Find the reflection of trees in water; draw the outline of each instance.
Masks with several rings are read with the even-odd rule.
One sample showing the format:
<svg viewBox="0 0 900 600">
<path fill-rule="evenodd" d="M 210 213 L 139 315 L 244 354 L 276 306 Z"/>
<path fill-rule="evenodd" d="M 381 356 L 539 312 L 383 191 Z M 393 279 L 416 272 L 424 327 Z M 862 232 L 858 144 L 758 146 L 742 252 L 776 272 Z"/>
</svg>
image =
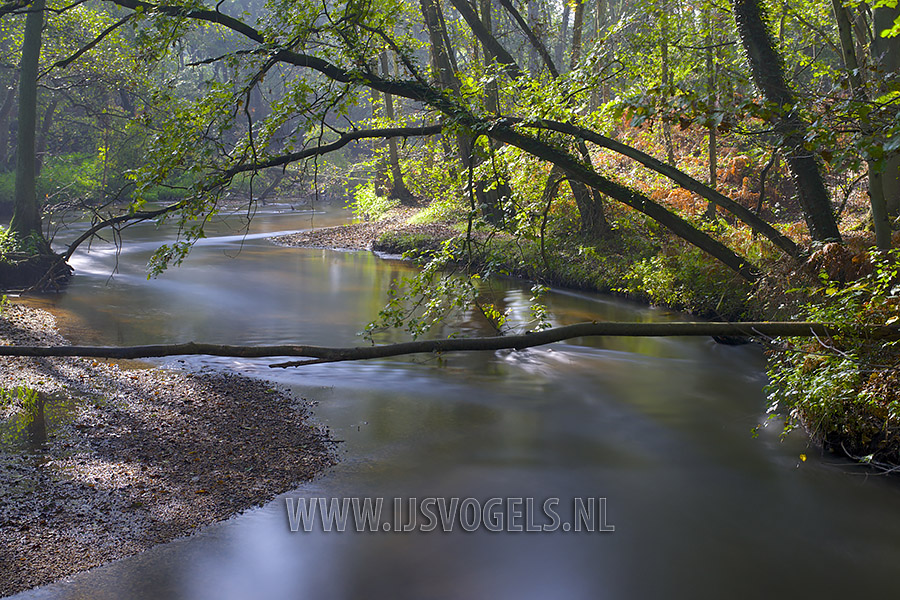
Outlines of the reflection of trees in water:
<svg viewBox="0 0 900 600">
<path fill-rule="evenodd" d="M 38 450 L 47 442 L 47 427 L 45 409 L 48 403 L 53 404 L 53 398 L 39 391 L 22 386 L 12 388 L 0 388 L 0 404 L 7 404 L 16 403 L 21 409 L 10 418 L 5 427 L 0 428 L 0 447 L 11 450 Z"/>
</svg>

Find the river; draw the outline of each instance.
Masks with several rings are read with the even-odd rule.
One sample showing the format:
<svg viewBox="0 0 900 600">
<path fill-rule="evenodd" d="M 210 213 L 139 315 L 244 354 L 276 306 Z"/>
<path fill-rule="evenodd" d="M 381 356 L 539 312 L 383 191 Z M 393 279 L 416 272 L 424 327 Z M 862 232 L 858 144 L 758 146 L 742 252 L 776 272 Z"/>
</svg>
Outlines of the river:
<svg viewBox="0 0 900 600">
<path fill-rule="evenodd" d="M 687 598 L 832 597 L 892 593 L 900 557 L 900 489 L 897 482 L 819 452 L 798 432 L 782 440 L 777 423 L 750 433 L 766 420 L 764 358 L 758 346 L 720 346 L 707 339 L 608 339 L 578 340 L 526 351 L 415 357 L 270 370 L 269 361 L 204 358 L 159 361 L 168 367 L 228 369 L 276 380 L 318 404 L 313 415 L 341 440 L 339 464 L 317 479 L 264 506 L 152 550 L 15 597 L 48 599 L 441 598 Z M 148 223 L 128 229 L 124 247 L 101 243 L 73 258 L 76 273 L 66 293 L 41 301 L 63 316 L 62 329 L 74 342 L 115 344 L 179 342 L 359 344 L 358 333 L 385 302 L 391 279 L 412 273 L 409 265 L 363 253 L 279 247 L 266 239 L 269 234 L 343 222 L 347 215 L 294 210 L 285 204 L 261 208 L 245 233 L 237 216 L 215 223 L 184 264 L 151 281 L 144 274 L 149 253 L 172 232 Z M 563 522 L 577 499 L 605 498 L 604 531 L 466 532 L 457 524 L 453 532 L 290 532 L 285 498 L 384 498 L 388 510 L 395 499 L 534 498 L 537 505 L 556 497 Z M 678 317 L 599 295 L 554 291 L 547 300 L 555 325 L 588 320 L 652 320 Z M 502 280 L 494 284 L 497 299 L 518 323 L 525 318 L 530 285 Z M 486 324 L 464 314 L 453 325 L 469 334 L 488 334 Z"/>
</svg>

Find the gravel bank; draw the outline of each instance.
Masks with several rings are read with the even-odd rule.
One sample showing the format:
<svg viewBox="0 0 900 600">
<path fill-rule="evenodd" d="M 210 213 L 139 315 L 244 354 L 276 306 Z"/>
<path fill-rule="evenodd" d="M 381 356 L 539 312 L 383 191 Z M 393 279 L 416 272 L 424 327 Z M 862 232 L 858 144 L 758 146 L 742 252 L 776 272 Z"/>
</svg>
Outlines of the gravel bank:
<svg viewBox="0 0 900 600">
<path fill-rule="evenodd" d="M 416 213 L 415 209 L 399 208 L 393 210 L 380 220 L 311 230 L 272 238 L 275 243 L 287 246 L 361 251 L 373 249 L 373 244 L 386 232 L 400 232 L 406 234 L 426 234 L 431 237 L 442 240 L 459 235 L 458 231 L 446 224 L 409 224 L 408 220 Z"/>
<path fill-rule="evenodd" d="M 36 401 L 7 397 L 0 404 L 0 596 L 4 596 L 150 548 L 260 504 L 310 478 L 335 462 L 328 432 L 307 423 L 307 404 L 263 381 L 221 373 L 188 373 L 146 368 L 134 369 L 89 359 L 29 359 L 0 357 L 0 385 L 5 391 L 24 385 L 42 392 Z M 0 344 L 61 344 L 66 342 L 56 331 L 54 317 L 43 310 L 14 305 L 5 307 L 0 318 Z"/>
</svg>

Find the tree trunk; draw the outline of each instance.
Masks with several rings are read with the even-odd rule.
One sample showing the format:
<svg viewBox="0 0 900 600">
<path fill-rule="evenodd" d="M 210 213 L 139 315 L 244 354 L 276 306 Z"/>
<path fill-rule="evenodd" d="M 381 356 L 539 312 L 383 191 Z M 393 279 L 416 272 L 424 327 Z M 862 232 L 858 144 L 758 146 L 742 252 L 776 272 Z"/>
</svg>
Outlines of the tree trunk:
<svg viewBox="0 0 900 600">
<path fill-rule="evenodd" d="M 774 125 L 776 131 L 784 141 L 786 158 L 791 171 L 811 237 L 818 241 L 840 241 L 841 237 L 834 216 L 817 159 L 813 153 L 804 147 L 804 137 L 807 127 L 795 105 L 794 95 L 788 87 L 781 57 L 767 28 L 765 12 L 759 0 L 732 0 L 739 34 L 745 50 L 754 82 L 768 102 L 774 105 L 777 112 Z"/>
<path fill-rule="evenodd" d="M 530 348 L 571 339 L 594 336 L 632 336 L 655 337 L 683 336 L 722 337 L 815 337 L 826 338 L 846 332 L 839 325 L 817 322 L 760 321 L 756 322 L 584 322 L 516 335 L 463 338 L 459 337 L 354 347 L 333 347 L 298 344 L 266 346 L 244 346 L 189 342 L 185 343 L 114 347 L 106 346 L 0 346 L 0 356 L 69 357 L 73 356 L 122 359 L 198 355 L 250 358 L 265 358 L 285 356 L 306 357 L 306 361 L 276 364 L 271 367 L 301 366 L 307 364 L 372 359 L 422 353 L 437 353 Z M 861 327 L 858 335 L 881 340 L 894 340 L 900 338 L 900 332 L 896 326 L 871 325 Z"/>
<path fill-rule="evenodd" d="M 499 89 L 496 79 L 492 78 L 485 84 L 485 107 L 488 112 L 499 115 L 500 111 L 499 102 Z M 480 22 L 482 23 L 488 38 L 493 39 L 493 27 L 492 0 L 480 0 L 480 9 L 481 17 Z M 488 45 L 482 39 L 482 43 L 484 50 L 484 63 L 485 67 L 490 67 L 497 58 L 496 53 L 491 50 Z M 516 65 L 515 71 L 520 73 Z"/>
<path fill-rule="evenodd" d="M 420 0 L 423 14 L 429 35 L 434 69 L 440 86 L 451 91 L 456 98 L 460 97 L 460 86 L 455 61 L 452 56 L 440 6 L 436 0 Z M 474 181 L 475 189 L 470 191 L 475 195 L 482 216 L 492 225 L 499 226 L 503 221 L 502 199 L 504 195 L 509 196 L 508 187 L 504 184 L 486 186 L 480 181 Z M 479 163 L 474 153 L 475 141 L 470 135 L 462 133 L 457 135 L 457 147 L 460 161 L 464 169 L 472 169 Z"/>
<path fill-rule="evenodd" d="M 594 44 L 596 48 L 601 42 L 602 34 L 606 24 L 607 18 L 607 8 L 608 0 L 597 0 L 594 16 Z M 608 84 L 604 81 L 598 88 L 591 89 L 591 110 L 596 111 L 602 103 L 607 102 L 607 90 Z M 594 62 L 594 72 L 600 74 L 601 65 L 599 60 Z"/>
<path fill-rule="evenodd" d="M 641 212 L 686 241 L 703 250 L 749 281 L 755 281 L 759 275 L 757 270 L 750 262 L 708 235 L 638 191 L 612 181 L 586 167 L 567 152 L 551 146 L 535 138 L 521 134 L 507 127 L 495 126 L 489 133 L 494 138 L 517 147 L 533 155 L 561 168 L 571 177 Z"/>
<path fill-rule="evenodd" d="M 841 0 L 832 0 L 832 7 L 838 28 L 840 45 L 845 67 L 850 82 L 852 94 L 856 100 L 862 102 L 868 102 L 869 95 L 864 83 L 857 59 L 850 18 L 848 11 Z M 874 160 L 867 160 L 868 180 L 868 189 L 876 241 L 876 245 L 879 249 L 886 250 L 891 247 L 891 230 L 885 194 L 886 178 Z M 864 127 L 867 131 L 871 129 Z"/>
<path fill-rule="evenodd" d="M 41 123 L 41 129 L 36 144 L 36 176 L 40 176 L 41 171 L 45 161 L 49 135 L 54 119 L 55 113 L 59 100 L 56 98 L 51 99 L 46 108 Z"/>
<path fill-rule="evenodd" d="M 705 55 L 707 75 L 708 94 L 707 98 L 708 110 L 707 116 L 710 121 L 708 128 L 708 154 L 709 176 L 709 187 L 715 191 L 717 185 L 717 127 L 714 120 L 715 112 L 718 107 L 717 68 L 714 59 L 714 51 L 713 47 L 716 39 L 714 28 L 715 24 L 712 14 L 714 7 L 707 8 L 706 22 L 707 30 Z M 707 205 L 705 216 L 710 219 L 714 218 L 716 213 L 716 206 L 710 201 Z"/>
<path fill-rule="evenodd" d="M 573 30 L 571 52 L 569 66 L 570 70 L 575 69 L 581 57 L 581 53 L 583 29 L 584 6 L 585 4 L 584 0 L 574 0 Z"/>
<path fill-rule="evenodd" d="M 884 73 L 891 73 L 895 75 L 900 72 L 900 37 L 882 38 L 880 34 L 883 30 L 891 28 L 900 13 L 900 7 L 891 8 L 883 7 L 873 10 L 873 23 L 874 33 L 872 52 L 880 71 Z M 885 166 L 882 179 L 883 194 L 889 215 L 897 217 L 900 212 L 900 155 L 895 152 L 885 156 Z M 882 82 L 884 77 L 878 77 Z"/>
<path fill-rule="evenodd" d="M 579 212 L 581 234 L 589 238 L 602 238 L 609 234 L 610 230 L 603 207 L 602 194 L 597 190 L 586 185 L 576 177 L 567 177 Z M 557 78 L 559 73 L 546 48 L 531 28 L 523 20 L 509 0 L 500 0 L 501 4 L 514 19 L 525 34 L 534 49 L 541 58 L 553 78 Z M 574 67 L 580 58 L 584 3 L 580 2 L 576 5 L 573 32 L 573 42 L 570 65 Z M 590 165 L 590 157 L 586 144 L 580 140 L 577 144 L 579 153 L 585 164 Z M 561 171 L 556 166 L 549 177 L 557 177 Z"/>
<path fill-rule="evenodd" d="M 568 24 L 570 16 L 570 6 L 567 0 L 563 0 L 563 10 L 561 18 L 560 32 L 555 54 L 555 63 L 562 66 L 564 60 L 564 56 L 568 38 Z"/>
<path fill-rule="evenodd" d="M 670 179 L 684 188 L 697 194 L 731 213 L 758 233 L 764 236 L 790 256 L 797 258 L 801 253 L 796 245 L 767 222 L 756 215 L 750 210 L 694 179 L 685 173 L 637 149 L 587 129 L 566 123 L 543 120 L 534 125 L 585 140 L 637 161 L 646 167 Z"/>
<path fill-rule="evenodd" d="M 667 13 L 668 7 L 664 5 L 659 15 L 660 25 L 661 80 L 662 86 L 662 98 L 666 112 L 668 109 L 668 99 L 670 95 L 671 85 L 671 76 L 669 67 L 668 48 L 668 17 Z M 663 136 L 665 144 L 668 163 L 672 166 L 676 166 L 676 162 L 671 124 L 666 114 L 663 114 L 662 121 Z"/>
<path fill-rule="evenodd" d="M 389 193 L 389 197 L 399 199 L 402 205 L 409 206 L 414 205 L 414 198 L 405 185 L 400 165 L 398 143 L 396 137 L 388 138 L 389 161 L 392 179 L 392 184 Z M 385 116 L 390 123 L 395 122 L 395 114 L 392 94 L 384 92 L 383 96 L 385 111 Z M 389 63 L 388 50 L 383 50 L 380 56 L 382 75 L 389 78 L 391 75 Z"/>
<path fill-rule="evenodd" d="M 41 48 L 41 36 L 44 18 L 45 0 L 34 0 L 26 18 L 20 67 L 16 180 L 14 213 L 9 228 L 23 238 L 35 236 L 43 242 L 40 208 L 36 194 L 36 161 L 35 152 L 38 66 Z M 42 252 L 49 248 L 40 248 Z"/>
<path fill-rule="evenodd" d="M 568 181 L 579 212 L 581 233 L 587 237 L 593 239 L 605 237 L 609 234 L 609 226 L 603 209 L 602 196 L 598 191 L 569 176 Z M 583 33 L 585 0 L 575 0 L 575 6 L 573 18 L 573 30 L 569 69 L 572 70 L 576 68 L 581 58 Z M 578 144 L 579 154 L 588 165 L 591 161 L 589 151 L 582 140 Z"/>
<path fill-rule="evenodd" d="M 540 22 L 538 0 L 525 0 L 529 27 L 534 31 L 537 31 Z M 539 55 L 534 48 L 529 47 L 529 63 L 528 67 L 531 72 L 536 74 L 540 72 L 540 68 L 541 60 Z"/>
<path fill-rule="evenodd" d="M 3 104 L 0 108 L 0 171 L 5 171 L 9 158 L 9 146 L 8 142 L 9 132 L 9 118 L 15 104 L 16 92 L 16 80 L 14 79 L 7 89 Z"/>
<path fill-rule="evenodd" d="M 559 72 L 548 51 L 544 44 L 514 6 L 511 0 L 498 0 L 501 5 L 513 19 L 528 39 L 530 43 L 530 47 L 538 54 L 550 73 L 552 77 L 559 77 Z"/>
</svg>

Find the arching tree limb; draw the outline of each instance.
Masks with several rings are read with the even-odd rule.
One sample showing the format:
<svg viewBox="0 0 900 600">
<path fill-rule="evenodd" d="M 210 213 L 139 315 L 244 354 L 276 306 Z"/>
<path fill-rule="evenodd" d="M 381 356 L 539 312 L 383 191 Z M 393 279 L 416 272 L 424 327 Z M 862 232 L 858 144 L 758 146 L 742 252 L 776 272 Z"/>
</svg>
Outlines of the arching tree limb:
<svg viewBox="0 0 900 600">
<path fill-rule="evenodd" d="M 765 237 L 788 255 L 797 258 L 800 254 L 800 250 L 793 241 L 750 210 L 678 169 L 659 160 L 637 149 L 585 128 L 569 123 L 564 123 L 548 120 L 541 120 L 525 122 L 520 120 L 513 120 L 510 122 L 521 122 L 523 127 L 536 127 L 567 134 L 580 138 L 635 160 L 650 169 L 667 177 L 687 190 L 694 192 L 718 206 L 730 212 L 752 229 Z"/>
<path fill-rule="evenodd" d="M 455 120 L 459 125 L 487 135 L 496 140 L 514 145 L 536 156 L 559 166 L 570 173 L 570 177 L 598 190 L 646 214 L 674 233 L 708 253 L 750 281 L 758 279 L 758 273 L 750 262 L 645 196 L 599 175 L 566 152 L 502 125 L 489 126 L 483 119 L 478 118 L 445 91 L 417 81 L 385 79 L 370 70 L 350 71 L 315 56 L 283 49 L 274 52 L 273 59 L 297 66 L 311 69 L 338 82 L 360 84 L 377 91 L 389 93 L 425 103 Z M 167 14 L 222 24 L 260 43 L 266 43 L 262 34 L 245 23 L 217 12 L 169 6 L 157 6 L 137 0 L 112 0 L 117 4 L 131 8 L 141 6 Z"/>
<path fill-rule="evenodd" d="M 638 191 L 609 180 L 586 166 L 566 152 L 498 123 L 490 129 L 488 134 L 496 139 L 515 146 L 560 167 L 571 177 L 645 214 L 683 239 L 703 250 L 736 272 L 749 281 L 754 281 L 759 278 L 759 273 L 749 260 L 742 257 L 710 236 L 694 227 L 689 223 Z"/>
</svg>

